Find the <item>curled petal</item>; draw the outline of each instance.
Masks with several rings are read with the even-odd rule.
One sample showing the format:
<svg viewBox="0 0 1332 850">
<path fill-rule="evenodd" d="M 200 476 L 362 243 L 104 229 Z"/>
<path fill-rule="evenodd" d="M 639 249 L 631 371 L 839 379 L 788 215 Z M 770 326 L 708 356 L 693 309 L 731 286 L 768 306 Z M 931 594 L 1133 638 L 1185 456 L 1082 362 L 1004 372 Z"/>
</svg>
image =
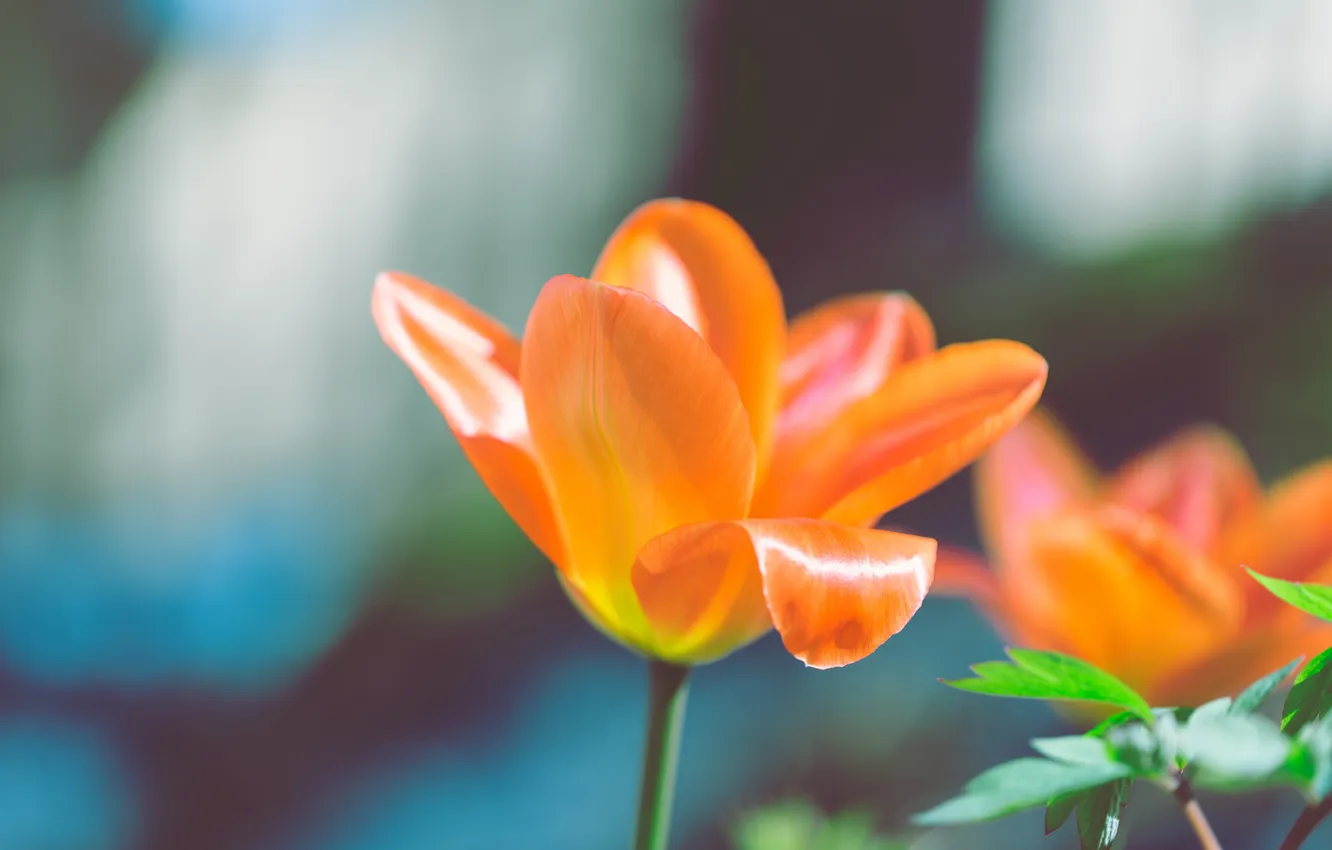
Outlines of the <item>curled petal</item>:
<svg viewBox="0 0 1332 850">
<path fill-rule="evenodd" d="M 951 346 L 909 363 L 891 375 L 874 394 L 850 406 L 814 440 L 803 441 L 795 451 L 779 450 L 755 503 L 754 514 L 760 516 L 820 516 L 831 521 L 853 524 L 872 524 L 882 514 L 940 483 L 975 459 L 1034 406 L 1045 384 L 1047 363 L 1028 347 L 1014 342 L 997 340 Z"/>
<path fill-rule="evenodd" d="M 650 539 L 683 524 L 743 517 L 752 493 L 755 461 L 748 420 L 729 375 L 704 341 L 660 304 L 640 293 L 566 276 L 549 281 L 531 312 L 523 348 L 521 375 L 532 439 L 567 543 L 565 578 L 599 614 L 604 628 L 641 647 L 645 624 L 629 581 L 637 553 Z"/>
<path fill-rule="evenodd" d="M 983 540 L 1002 571 L 1021 571 L 1025 561 L 1028 530 L 1034 520 L 1072 505 L 1089 503 L 1096 493 L 1097 472 L 1060 425 L 1045 411 L 1037 410 L 1017 424 L 980 459 L 974 472 L 977 514 Z"/>
<path fill-rule="evenodd" d="M 1125 506 L 1157 515 L 1170 525 L 1183 540 L 1204 552 L 1215 553 L 1222 533 L 1258 510 L 1262 500 L 1262 487 L 1243 448 L 1231 434 L 1215 426 L 1195 426 L 1184 431 L 1125 466 L 1108 486 L 1107 498 Z"/>
<path fill-rule="evenodd" d="M 377 278 L 372 297 L 372 315 L 385 342 L 406 363 L 443 414 L 463 450 L 485 484 L 529 538 L 556 564 L 563 560 L 563 544 L 532 450 L 518 375 L 520 344 L 496 321 L 455 296 L 408 275 L 387 272 Z"/>
<path fill-rule="evenodd" d="M 704 203 L 675 199 L 651 201 L 635 210 L 613 234 L 592 272 L 593 280 L 641 291 L 664 305 L 705 338 L 734 381 L 747 411 L 760 465 L 765 464 L 770 451 L 774 418 L 779 396 L 778 367 L 784 344 L 785 320 L 781 296 L 768 266 L 742 227 L 722 211 Z"/>
<path fill-rule="evenodd" d="M 781 366 L 782 398 L 779 433 L 783 451 L 799 450 L 793 443 L 803 439 L 813 439 L 849 405 L 873 394 L 897 367 L 935 351 L 934 329 L 925 311 L 912 299 L 903 293 L 874 293 L 837 298 L 798 318 L 791 326 L 786 355 Z"/>
<path fill-rule="evenodd" d="M 699 657 L 699 645 L 687 641 L 708 640 L 706 658 L 717 657 L 762 634 L 772 620 L 789 652 L 813 668 L 839 667 L 863 658 L 904 627 L 922 603 L 932 580 L 936 544 L 933 540 L 891 532 L 848 527 L 817 520 L 797 519 L 714 523 L 678 530 L 646 547 L 634 569 L 634 584 L 646 615 L 665 636 L 688 636 L 678 652 L 687 661 Z"/>
<path fill-rule="evenodd" d="M 1017 619 L 1029 620 L 1047 633 L 1061 635 L 1071 653 L 1110 671 L 1134 686 L 1148 691 L 1172 671 L 1195 662 L 1229 642 L 1237 634 L 1243 614 L 1243 600 L 1236 586 L 1215 580 L 1215 567 L 1200 553 L 1179 539 L 1165 524 L 1153 517 L 1112 506 L 1091 510 L 1074 510 L 1036 521 L 1031 531 L 1029 568 L 1016 580 L 1004 576 L 1005 594 Z"/>
</svg>

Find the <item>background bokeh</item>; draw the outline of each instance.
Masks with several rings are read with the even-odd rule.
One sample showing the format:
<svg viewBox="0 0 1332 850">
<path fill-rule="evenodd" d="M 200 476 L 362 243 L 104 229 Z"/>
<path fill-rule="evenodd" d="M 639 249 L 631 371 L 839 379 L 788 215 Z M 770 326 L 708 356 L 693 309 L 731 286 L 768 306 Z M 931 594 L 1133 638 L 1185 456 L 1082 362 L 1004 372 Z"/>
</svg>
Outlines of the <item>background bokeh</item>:
<svg viewBox="0 0 1332 850">
<path fill-rule="evenodd" d="M 1233 428 L 1268 481 L 1332 452 L 1332 5 L 1318 0 L 1004 0 L 913 4 L 849 0 L 3 0 L 0 20 L 0 848 L 76 850 L 611 850 L 627 843 L 640 753 L 645 688 L 639 660 L 593 633 L 564 599 L 550 569 L 486 494 L 416 382 L 377 338 L 367 305 L 375 272 L 400 268 L 451 288 L 518 328 L 539 286 L 554 273 L 586 273 L 615 224 L 643 199 L 669 194 L 713 201 L 738 218 L 770 260 L 792 313 L 840 292 L 907 289 L 934 317 L 942 341 L 1008 336 L 1031 344 L 1053 364 L 1046 401 L 1106 466 L 1196 419 Z M 678 847 L 718 850 L 741 811 L 792 796 L 868 812 L 885 832 L 1063 722 L 1045 705 L 969 698 L 934 683 L 1000 651 L 991 630 L 961 602 L 931 599 L 910 627 L 865 663 L 834 672 L 807 671 L 771 639 L 698 673 L 690 706 L 675 832 Z M 961 545 L 976 544 L 966 474 L 888 517 L 890 523 Z M 1300 806 L 1292 793 L 1214 805 L 1218 829 L 1242 847 L 1273 846 Z M 916 848 L 1027 848 L 1039 844 L 1040 814 L 918 838 Z M 1148 791 L 1132 807 L 1134 847 L 1170 848 L 1185 840 L 1178 816 Z M 1071 847 L 1072 833 L 1039 845 Z"/>
</svg>

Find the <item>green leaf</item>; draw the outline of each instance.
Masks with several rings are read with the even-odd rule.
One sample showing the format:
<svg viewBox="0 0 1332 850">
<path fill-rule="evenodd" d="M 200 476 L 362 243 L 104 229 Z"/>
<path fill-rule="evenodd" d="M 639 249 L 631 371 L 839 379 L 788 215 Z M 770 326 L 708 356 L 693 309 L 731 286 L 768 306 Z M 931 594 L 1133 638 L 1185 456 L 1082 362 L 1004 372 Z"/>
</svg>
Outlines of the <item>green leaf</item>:
<svg viewBox="0 0 1332 850">
<path fill-rule="evenodd" d="M 1140 719 L 1138 714 L 1130 711 L 1120 711 L 1103 720 L 1085 734 L 1090 737 L 1105 737 L 1108 731 L 1114 728 Z"/>
<path fill-rule="evenodd" d="M 1300 730 L 1298 738 L 1312 764 L 1306 789 L 1310 797 L 1316 802 L 1321 802 L 1332 790 L 1332 718 L 1325 717 L 1317 721 L 1306 725 Z"/>
<path fill-rule="evenodd" d="M 1275 780 L 1292 753 L 1292 740 L 1281 733 L 1276 724 L 1261 715 L 1197 712 L 1179 732 L 1180 753 L 1192 768 L 1198 771 L 1197 784 L 1209 787 L 1236 790 L 1267 784 Z"/>
<path fill-rule="evenodd" d="M 808 801 L 796 799 L 778 802 L 748 813 L 732 829 L 732 838 L 737 850 L 903 850 L 905 843 L 881 837 L 875 835 L 873 818 L 865 812 L 852 811 L 826 816 Z"/>
<path fill-rule="evenodd" d="M 1109 750 L 1105 741 L 1099 738 L 1080 736 L 1066 736 L 1062 737 L 1035 739 L 1031 741 L 1032 748 L 1049 759 L 1071 764 L 1100 764 L 1111 760 Z"/>
<path fill-rule="evenodd" d="M 1286 679 L 1303 659 L 1302 655 L 1280 669 L 1265 676 L 1256 681 L 1243 691 L 1235 700 L 1230 709 L 1231 713 L 1245 714 L 1258 712 L 1267 699 Z"/>
<path fill-rule="evenodd" d="M 943 682 L 957 689 L 996 696 L 1105 703 L 1125 708 L 1148 722 L 1152 721 L 1151 708 L 1145 699 L 1112 675 L 1076 658 L 1058 653 L 1016 649 L 1008 649 L 1012 663 L 999 661 L 976 664 L 972 668 L 976 678 Z"/>
<path fill-rule="evenodd" d="M 1033 758 L 1022 758 L 992 768 L 968 783 L 963 794 L 912 818 L 914 823 L 925 826 L 934 826 L 990 820 L 1022 810 L 1042 806 L 1056 797 L 1088 789 L 1116 779 L 1128 778 L 1130 771 L 1126 765 L 1108 761 L 1096 765 L 1067 763 Z"/>
<path fill-rule="evenodd" d="M 1119 834 L 1123 812 L 1128 802 L 1132 782 L 1128 778 L 1108 783 L 1091 790 L 1084 795 L 1078 806 L 1078 830 L 1082 850 L 1103 850 L 1110 848 Z"/>
<path fill-rule="evenodd" d="M 1262 575 L 1248 568 L 1250 575 L 1272 593 L 1285 602 L 1318 618 L 1332 622 L 1332 587 L 1314 584 L 1291 582 Z"/>
<path fill-rule="evenodd" d="M 1055 832 L 1067 821 L 1087 792 L 1079 791 L 1057 797 L 1049 801 L 1046 806 L 1044 824 L 1044 831 L 1047 836 Z"/>
<path fill-rule="evenodd" d="M 1165 772 L 1172 762 L 1175 748 L 1174 722 L 1171 718 L 1172 730 L 1169 753 L 1164 752 L 1161 741 L 1151 728 L 1139 722 L 1118 726 L 1108 731 L 1106 738 L 1112 759 L 1129 767 L 1136 776 L 1144 778 L 1153 777 Z"/>
<path fill-rule="evenodd" d="M 1332 705 L 1332 648 L 1312 658 L 1296 678 L 1286 698 L 1283 710 L 1282 729 L 1292 735 L 1297 734 L 1302 727 L 1324 715 Z"/>
</svg>

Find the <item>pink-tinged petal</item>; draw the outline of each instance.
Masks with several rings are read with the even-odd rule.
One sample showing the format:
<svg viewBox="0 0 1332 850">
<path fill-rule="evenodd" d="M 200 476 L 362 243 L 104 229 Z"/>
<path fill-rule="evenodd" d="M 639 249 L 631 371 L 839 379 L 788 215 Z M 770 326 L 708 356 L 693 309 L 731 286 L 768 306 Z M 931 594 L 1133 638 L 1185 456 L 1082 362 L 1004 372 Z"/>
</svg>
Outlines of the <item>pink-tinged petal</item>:
<svg viewBox="0 0 1332 850">
<path fill-rule="evenodd" d="M 1256 512 L 1262 503 L 1262 487 L 1243 448 L 1231 434 L 1215 426 L 1195 426 L 1187 429 L 1125 466 L 1109 485 L 1106 498 L 1124 506 L 1157 515 L 1170 525 L 1183 540 L 1204 552 L 1215 554 L 1222 533 Z"/>
<path fill-rule="evenodd" d="M 782 406 L 779 418 L 779 451 L 798 452 L 801 440 L 817 439 L 823 429 L 837 419 L 848 406 L 877 392 L 894 369 L 935 351 L 935 331 L 926 313 L 911 297 L 901 293 L 870 293 L 837 298 L 797 318 L 791 325 L 785 357 L 781 365 Z"/>
<path fill-rule="evenodd" d="M 651 641 L 629 580 L 637 552 L 651 539 L 684 524 L 744 517 L 752 491 L 755 461 L 748 420 L 732 380 L 705 341 L 659 303 L 637 292 L 567 276 L 552 279 L 544 288 L 531 313 L 523 347 L 521 376 L 532 440 L 566 540 L 565 578 L 598 612 L 604 628 L 640 649 Z"/>
<path fill-rule="evenodd" d="M 705 338 L 734 381 L 749 418 L 760 467 L 765 465 L 771 450 L 773 423 L 779 399 L 778 368 L 784 345 L 786 325 L 781 296 L 768 265 L 741 226 L 723 211 L 704 203 L 665 198 L 644 204 L 632 213 L 613 234 L 591 274 L 594 280 L 643 292 L 664 305 Z"/>
<path fill-rule="evenodd" d="M 387 345 L 407 364 L 444 416 L 468 458 L 487 487 L 529 538 L 555 563 L 562 563 L 564 548 L 547 495 L 532 452 L 522 394 L 517 377 L 521 346 L 502 325 L 452 294 L 405 274 L 385 273 L 376 280 L 372 298 L 372 315 Z"/>
<path fill-rule="evenodd" d="M 1018 582 L 1003 576 L 1005 598 L 1009 599 L 1013 616 L 1049 634 L 1058 634 L 1074 655 L 1100 666 L 1148 694 L 1169 673 L 1209 655 L 1237 636 L 1243 613 L 1243 600 L 1235 586 L 1215 580 L 1216 567 L 1156 518 L 1109 505 L 1095 510 L 1073 510 L 1035 521 L 1031 531 L 1028 566 Z"/>
<path fill-rule="evenodd" d="M 982 457 L 975 467 L 974 484 L 978 521 L 984 542 L 1001 572 L 1021 572 L 1025 563 L 1029 530 L 1033 521 L 1073 505 L 1090 504 L 1098 486 L 1098 473 L 1059 423 L 1045 411 L 1038 409 L 1017 424 Z"/>
<path fill-rule="evenodd" d="M 854 525 L 871 524 L 884 513 L 926 491 L 969 464 L 1033 408 L 1044 386 L 1047 369 L 1045 361 L 1030 349 L 1016 342 L 996 340 L 951 346 L 908 363 L 894 372 L 874 394 L 851 405 L 814 440 L 802 440 L 795 451 L 781 447 L 755 500 L 754 516 L 811 516 Z"/>
</svg>

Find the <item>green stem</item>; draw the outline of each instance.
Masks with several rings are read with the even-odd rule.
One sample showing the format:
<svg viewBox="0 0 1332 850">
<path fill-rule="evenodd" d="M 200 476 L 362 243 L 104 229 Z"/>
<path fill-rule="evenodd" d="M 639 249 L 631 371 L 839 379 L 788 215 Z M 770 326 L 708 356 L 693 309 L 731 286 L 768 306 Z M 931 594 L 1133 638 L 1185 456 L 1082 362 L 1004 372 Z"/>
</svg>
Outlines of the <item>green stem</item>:
<svg viewBox="0 0 1332 850">
<path fill-rule="evenodd" d="M 666 850 L 675 781 L 675 775 L 687 696 L 689 667 L 653 660 L 649 664 L 649 683 L 648 722 L 637 825 L 633 850 Z"/>
</svg>

